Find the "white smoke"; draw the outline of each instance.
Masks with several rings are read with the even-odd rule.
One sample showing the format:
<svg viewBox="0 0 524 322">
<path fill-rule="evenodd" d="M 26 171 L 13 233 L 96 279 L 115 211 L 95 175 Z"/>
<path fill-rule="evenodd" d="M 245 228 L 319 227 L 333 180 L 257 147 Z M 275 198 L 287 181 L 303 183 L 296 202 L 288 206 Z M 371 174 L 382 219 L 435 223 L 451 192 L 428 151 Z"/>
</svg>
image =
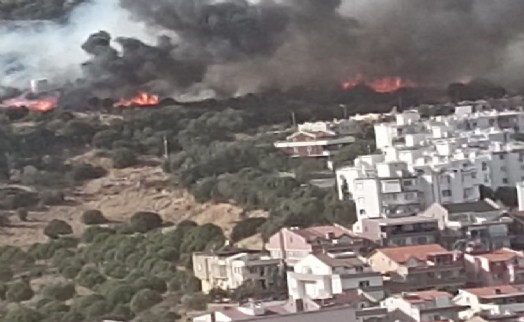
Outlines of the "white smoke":
<svg viewBox="0 0 524 322">
<path fill-rule="evenodd" d="M 88 58 L 85 52 L 81 49 L 81 45 L 91 33 L 101 30 L 105 30 L 116 36 L 130 36 L 139 38 L 146 42 L 153 40 L 145 25 L 131 19 L 129 13 L 120 7 L 117 0 L 94 0 L 79 6 L 72 11 L 66 23 L 30 21 L 26 22 L 16 22 L 0 21 L 0 87 L 7 86 L 22 88 L 28 88 L 30 79 L 41 78 L 47 78 L 56 85 L 77 79 L 80 75 L 80 66 Z"/>
</svg>

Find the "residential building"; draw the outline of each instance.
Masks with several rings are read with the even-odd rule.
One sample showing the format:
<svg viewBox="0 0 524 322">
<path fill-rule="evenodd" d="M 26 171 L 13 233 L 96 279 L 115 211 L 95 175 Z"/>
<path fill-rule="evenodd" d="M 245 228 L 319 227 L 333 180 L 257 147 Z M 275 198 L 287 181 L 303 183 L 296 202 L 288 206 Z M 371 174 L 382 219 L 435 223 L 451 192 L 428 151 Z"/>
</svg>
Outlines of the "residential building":
<svg viewBox="0 0 524 322">
<path fill-rule="evenodd" d="M 284 260 L 286 264 L 291 266 L 309 254 L 327 251 L 334 252 L 357 252 L 370 246 L 370 242 L 346 228 L 335 224 L 335 225 L 304 228 L 293 227 L 289 228 L 284 228 L 269 238 L 268 242 L 265 244 L 265 248 L 270 254 L 272 258 Z"/>
<path fill-rule="evenodd" d="M 480 315 L 484 317 L 496 317 L 524 312 L 524 292 L 516 287 L 509 285 L 500 285 L 487 287 L 464 289 L 460 289 L 458 294 L 453 301 L 459 305 L 469 306 L 470 309 L 462 311 L 460 315 L 461 318 L 466 319 L 470 318 L 476 315 Z"/>
<path fill-rule="evenodd" d="M 517 283 L 524 283 L 524 253 L 505 248 L 488 252 L 465 254 L 464 256 L 466 273 L 469 284 L 480 286 L 492 286 Z"/>
<path fill-rule="evenodd" d="M 353 253 L 315 253 L 304 258 L 294 265 L 294 270 L 287 273 L 288 288 L 289 294 L 291 299 L 299 299 L 326 300 L 331 299 L 337 295 L 354 291 L 358 291 L 377 302 L 384 297 L 384 292 L 382 276 L 378 273 L 373 271 L 369 265 L 357 255 Z"/>
<path fill-rule="evenodd" d="M 320 310 L 308 311 L 301 311 L 294 313 L 285 311 L 282 305 L 275 307 L 264 307 L 255 305 L 254 309 L 250 307 L 238 308 L 225 308 L 193 318 L 193 322 L 227 322 L 246 321 L 244 322 L 255 321 L 282 322 L 316 322 L 320 321 L 341 322 L 362 322 L 357 319 L 356 309 L 350 306 L 338 306 L 333 308 Z"/>
<path fill-rule="evenodd" d="M 193 269 L 195 277 L 201 280 L 203 292 L 207 293 L 214 288 L 219 288 L 225 290 L 231 290 L 235 289 L 247 281 L 252 281 L 258 283 L 261 287 L 266 288 L 278 285 L 281 278 L 282 269 L 280 260 L 272 258 L 265 254 L 249 250 L 239 249 L 232 247 L 226 246 L 216 251 L 208 252 L 197 252 L 193 254 Z"/>
<path fill-rule="evenodd" d="M 449 292 L 430 290 L 426 291 L 396 294 L 385 299 L 382 304 L 388 311 L 390 318 L 405 322 L 454 321 L 459 321 L 459 312 L 470 307 L 458 305 L 452 301 L 453 297 Z"/>
<path fill-rule="evenodd" d="M 380 248 L 373 251 L 368 257 L 368 262 L 374 271 L 379 272 L 384 275 L 384 286 L 387 294 L 393 294 L 401 292 L 409 292 L 433 289 L 445 289 L 458 288 L 465 285 L 466 280 L 463 257 L 463 253 L 456 251 L 448 251 L 438 244 L 429 244 L 427 245 L 419 245 L 399 247 Z"/>
<path fill-rule="evenodd" d="M 362 219 L 361 222 L 354 225 L 354 230 L 367 239 L 372 241 L 381 247 L 388 247 L 437 243 L 439 239 L 439 230 L 438 223 L 436 219 L 420 216 L 409 216 L 411 217 L 391 218 L 380 218 Z"/>
<path fill-rule="evenodd" d="M 416 110 L 397 114 L 395 122 L 375 124 L 375 131 L 377 148 L 381 150 L 380 154 L 360 156 L 355 160 L 353 166 L 337 169 L 336 176 L 339 196 L 341 200 L 351 199 L 355 202 L 359 222 L 366 218 L 408 216 L 435 203 L 443 205 L 450 204 L 474 202 L 480 199 L 479 185 L 484 185 L 494 189 L 504 186 L 511 186 L 524 180 L 524 143 L 512 140 L 513 134 L 524 129 L 524 111 L 487 111 L 463 106 L 454 115 L 438 116 L 428 119 L 422 119 Z M 408 186 L 404 185 L 405 180 L 411 183 Z"/>
<path fill-rule="evenodd" d="M 355 122 L 348 120 L 342 121 L 328 122 L 306 123 L 298 126 L 298 131 L 287 137 L 285 141 L 279 141 L 274 143 L 275 147 L 291 157 L 330 157 L 336 155 L 342 147 L 354 143 L 355 139 L 351 135 L 358 131 Z"/>
<path fill-rule="evenodd" d="M 438 220 L 439 227 L 441 231 L 441 243 L 449 249 L 461 247 L 461 245 L 466 245 L 470 242 L 475 242 L 483 246 L 485 250 L 497 249 L 511 246 L 511 238 L 510 227 L 513 223 L 513 219 L 507 215 L 496 203 L 491 200 L 487 199 L 479 201 L 449 204 L 440 204 L 436 203 L 432 205 L 420 215 Z"/>
</svg>

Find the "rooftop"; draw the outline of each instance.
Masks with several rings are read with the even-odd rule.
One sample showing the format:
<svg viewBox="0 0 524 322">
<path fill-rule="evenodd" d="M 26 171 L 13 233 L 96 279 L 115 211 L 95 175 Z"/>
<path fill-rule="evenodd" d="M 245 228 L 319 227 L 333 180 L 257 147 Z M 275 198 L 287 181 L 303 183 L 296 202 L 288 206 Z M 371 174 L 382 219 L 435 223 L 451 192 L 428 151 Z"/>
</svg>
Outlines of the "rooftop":
<svg viewBox="0 0 524 322">
<path fill-rule="evenodd" d="M 481 201 L 461 203 L 442 205 L 449 213 L 458 213 L 475 212 L 479 213 L 482 212 L 486 212 L 495 211 L 499 209 L 492 204 L 492 203 L 486 200 L 481 200 Z"/>
<path fill-rule="evenodd" d="M 304 238 L 308 242 L 313 242 L 318 239 L 327 239 L 326 236 L 331 235 L 337 239 L 343 236 L 349 236 L 347 237 L 357 238 L 357 236 L 350 230 L 341 226 L 335 225 L 330 226 L 320 226 L 298 229 L 300 228 L 290 228 L 289 230 L 298 235 Z"/>
<path fill-rule="evenodd" d="M 433 301 L 438 298 L 445 297 L 450 299 L 453 297 L 450 293 L 442 291 L 432 290 L 427 291 L 413 292 L 407 293 L 403 293 L 402 296 L 405 300 L 413 304 L 428 301 Z"/>
<path fill-rule="evenodd" d="M 339 267 L 351 268 L 356 267 L 361 267 L 367 265 L 357 257 L 353 255 L 354 256 L 337 255 L 320 253 L 312 255 L 314 256 L 325 264 L 332 268 Z"/>
<path fill-rule="evenodd" d="M 475 288 L 465 289 L 463 291 L 473 294 L 478 297 L 483 298 L 489 298 L 494 296 L 503 295 L 507 296 L 510 295 L 518 295 L 522 293 L 521 291 L 513 286 L 509 285 L 498 285 L 500 286 L 495 286 Z"/>
<path fill-rule="evenodd" d="M 476 257 L 486 258 L 489 262 L 502 262 L 511 260 L 515 258 L 522 257 L 524 257 L 522 253 L 505 248 L 495 250 L 488 253 L 484 253 L 476 255 Z"/>
<path fill-rule="evenodd" d="M 425 245 L 417 245 L 397 247 L 393 247 L 377 249 L 376 252 L 381 252 L 394 261 L 398 263 L 406 263 L 409 259 L 413 258 L 419 261 L 426 261 L 429 255 L 433 254 L 442 253 L 452 253 L 447 250 L 441 246 L 437 244 L 427 244 Z"/>
<path fill-rule="evenodd" d="M 416 216 L 411 216 L 411 217 L 389 218 L 376 218 L 364 219 L 365 222 L 377 222 L 381 225 L 398 225 L 407 224 L 424 223 L 428 223 L 437 222 L 437 219 L 429 218 L 430 217 Z"/>
</svg>

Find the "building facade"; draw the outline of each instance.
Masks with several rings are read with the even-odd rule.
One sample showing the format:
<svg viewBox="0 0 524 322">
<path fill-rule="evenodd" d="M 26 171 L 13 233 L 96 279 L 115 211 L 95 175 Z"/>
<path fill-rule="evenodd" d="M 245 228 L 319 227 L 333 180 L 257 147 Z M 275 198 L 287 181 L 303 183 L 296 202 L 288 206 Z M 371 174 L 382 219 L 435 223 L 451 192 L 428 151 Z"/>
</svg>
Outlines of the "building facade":
<svg viewBox="0 0 524 322">
<path fill-rule="evenodd" d="M 524 253 L 505 248 L 487 252 L 464 254 L 466 272 L 469 284 L 480 286 L 492 286 L 517 283 L 520 284 L 524 283 Z"/>
<path fill-rule="evenodd" d="M 495 286 L 465 289 L 460 289 L 458 295 L 452 300 L 459 305 L 469 306 L 469 309 L 462 311 L 460 315 L 461 318 L 466 319 L 470 318 L 476 315 L 481 315 L 488 318 L 493 317 L 507 316 L 524 311 L 524 292 L 516 287 L 509 285 L 500 285 Z"/>
</svg>

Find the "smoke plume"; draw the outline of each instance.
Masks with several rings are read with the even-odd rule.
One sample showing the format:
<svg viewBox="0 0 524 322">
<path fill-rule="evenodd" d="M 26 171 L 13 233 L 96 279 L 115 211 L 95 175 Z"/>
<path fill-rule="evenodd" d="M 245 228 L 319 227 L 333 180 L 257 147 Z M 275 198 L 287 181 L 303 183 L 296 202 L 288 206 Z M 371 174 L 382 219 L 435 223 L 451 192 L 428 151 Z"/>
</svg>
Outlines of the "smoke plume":
<svg viewBox="0 0 524 322">
<path fill-rule="evenodd" d="M 524 2 L 516 0 L 321 0 L 119 0 L 96 0 L 75 8 L 65 25 L 51 22 L 16 27 L 0 25 L 0 73 L 7 76 L 0 80 L 0 86 L 21 86 L 31 78 L 47 77 L 56 82 L 78 81 L 79 86 L 94 92 L 105 91 L 111 96 L 129 95 L 136 90 L 150 90 L 167 95 L 194 93 L 210 89 L 219 95 L 235 95 L 271 88 L 287 89 L 298 86 L 332 87 L 358 75 L 371 79 L 389 76 L 398 76 L 420 84 L 441 86 L 467 78 L 485 77 L 515 89 L 524 85 L 522 53 L 524 49 Z"/>
</svg>

